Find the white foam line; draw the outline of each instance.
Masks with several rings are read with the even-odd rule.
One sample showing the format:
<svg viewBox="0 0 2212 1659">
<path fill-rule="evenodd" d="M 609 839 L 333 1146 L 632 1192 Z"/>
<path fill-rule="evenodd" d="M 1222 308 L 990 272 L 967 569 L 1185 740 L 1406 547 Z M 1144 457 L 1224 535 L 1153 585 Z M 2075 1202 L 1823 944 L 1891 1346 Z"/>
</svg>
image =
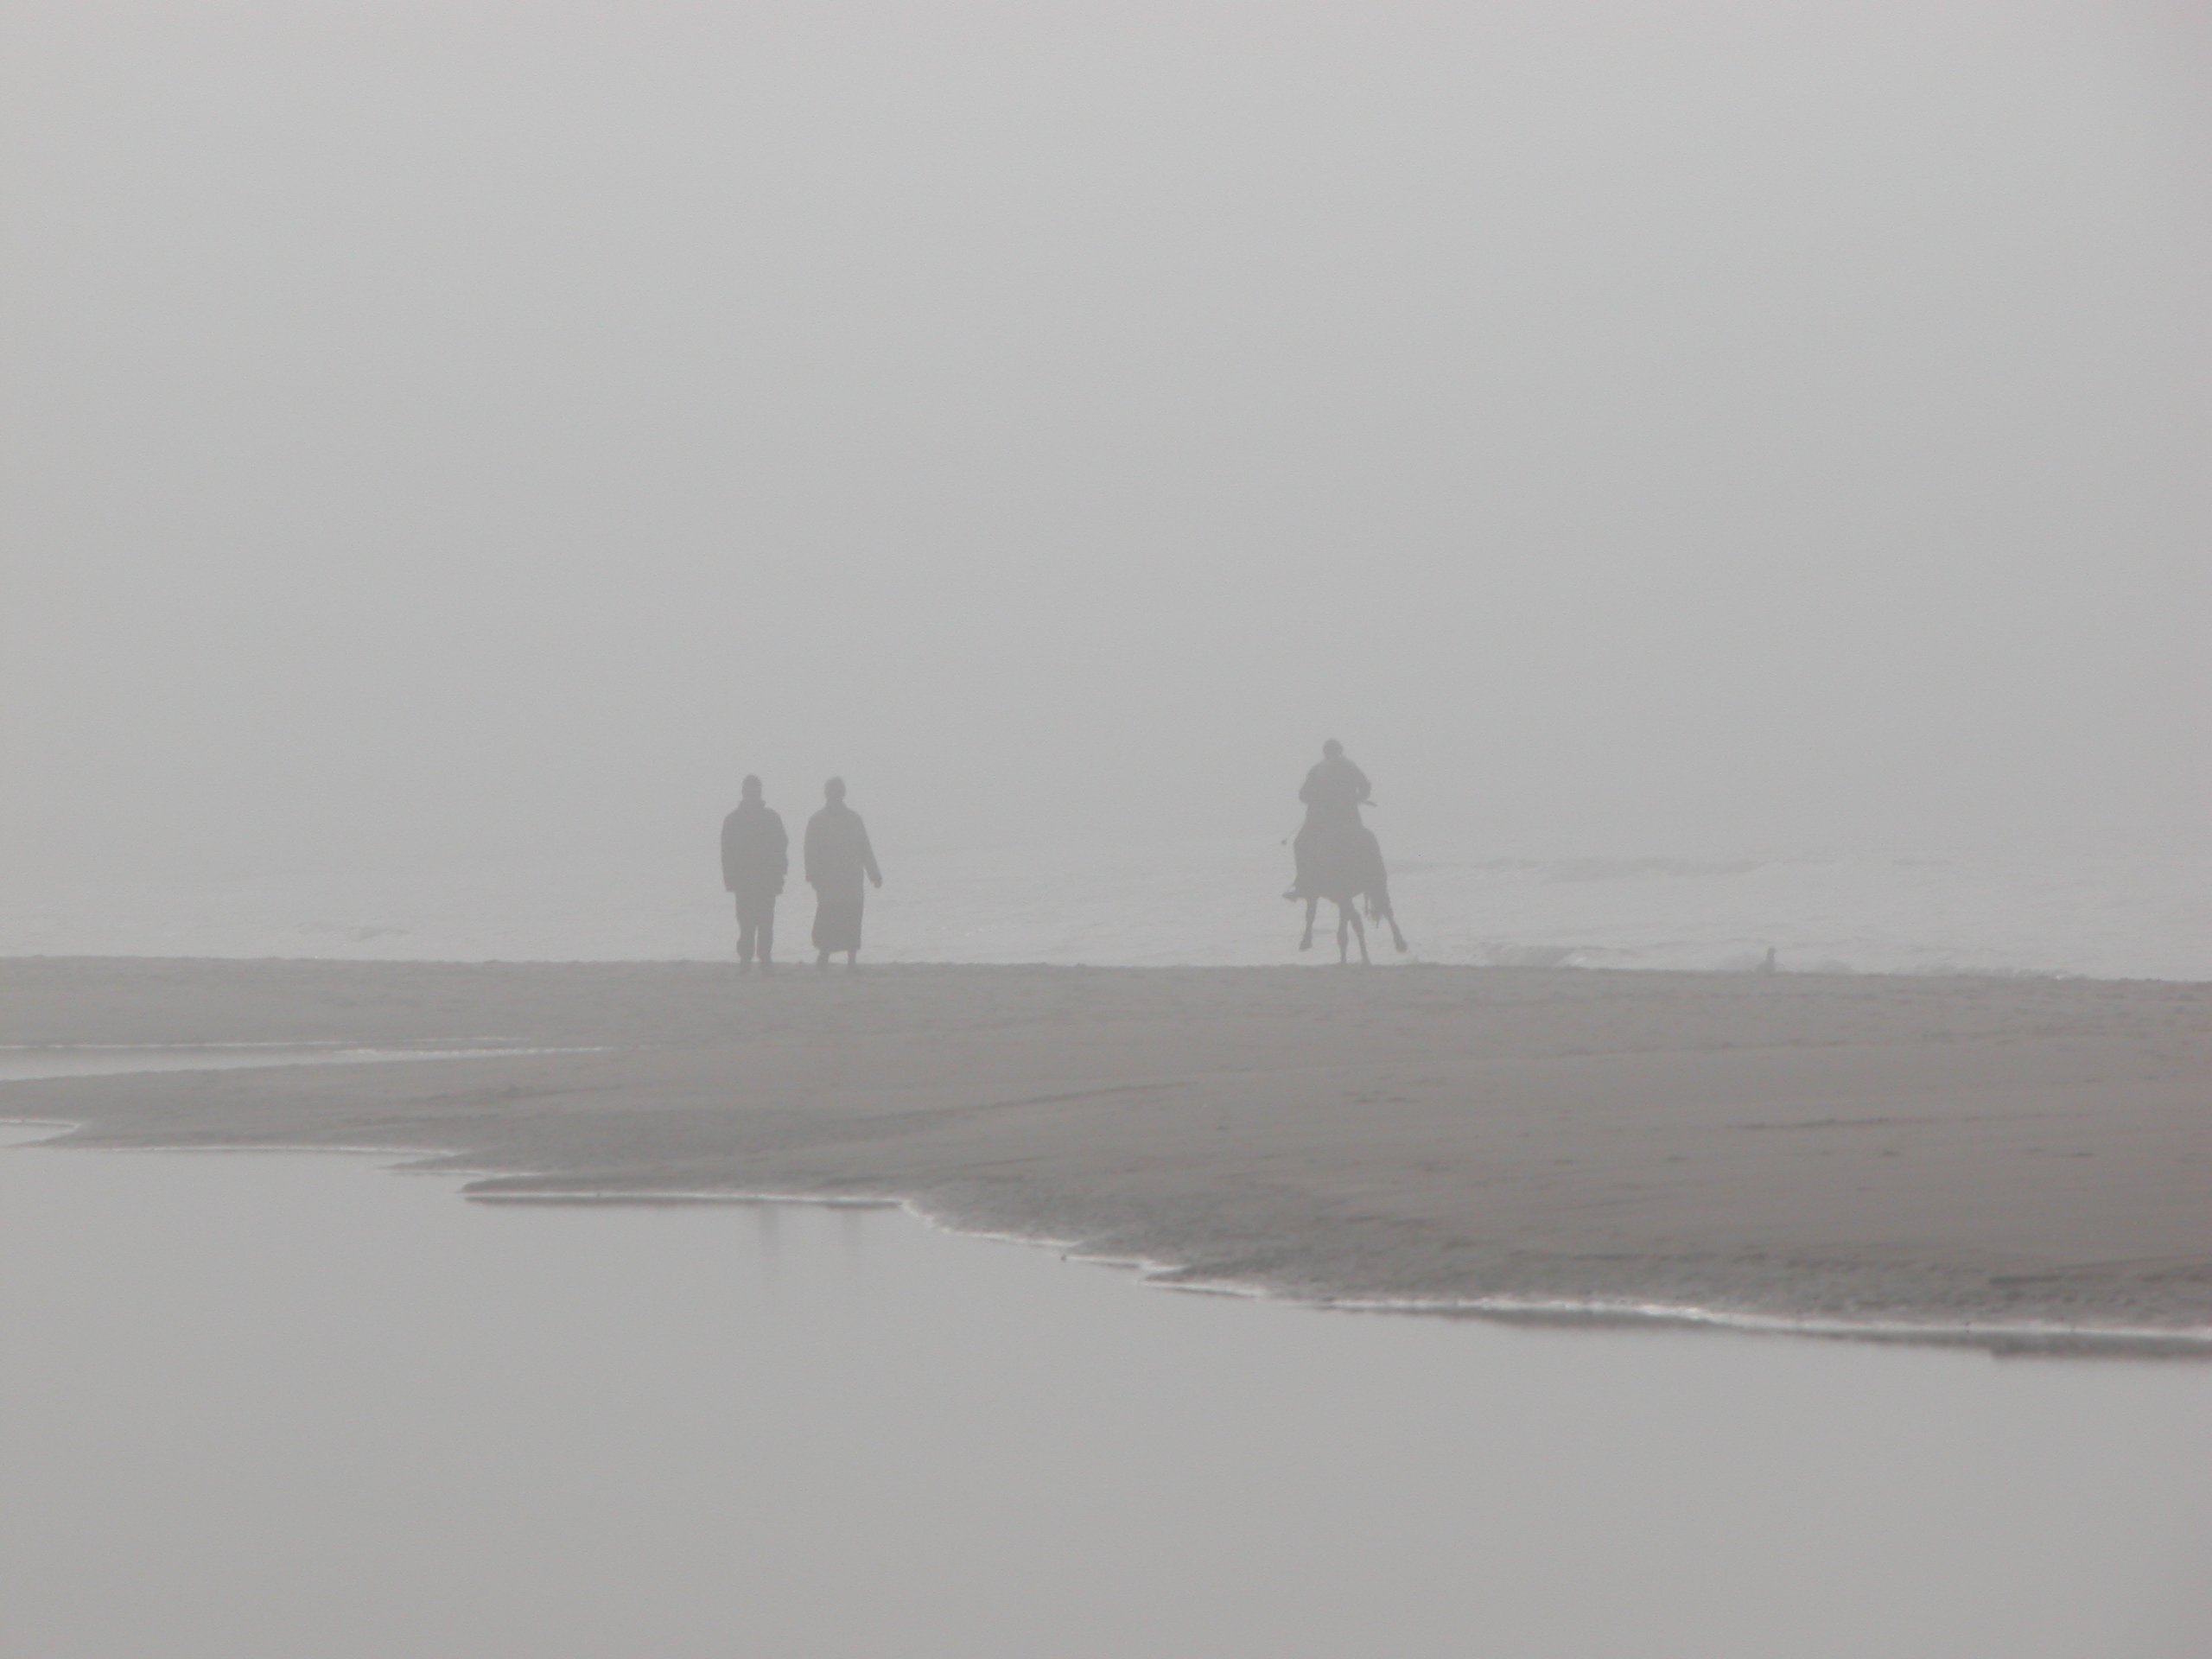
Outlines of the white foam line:
<svg viewBox="0 0 2212 1659">
<path fill-rule="evenodd" d="M 283 1043 L 242 1045 L 16 1046 L 5 1052 L 56 1055 L 136 1052 L 182 1056 L 243 1053 L 289 1052 L 301 1055 L 297 1061 L 257 1065 L 244 1060 L 230 1065 L 152 1064 L 107 1071 L 57 1071 L 0 1078 L 0 1084 L 60 1081 L 86 1081 L 124 1076 L 144 1077 L 284 1069 L 288 1064 L 308 1066 L 370 1065 L 423 1062 L 482 1058 L 521 1058 L 616 1052 L 615 1045 L 569 1047 L 493 1047 L 424 1049 L 380 1048 L 368 1046 Z"/>
<path fill-rule="evenodd" d="M 538 1055 L 615 1052 L 616 1045 L 555 1046 L 486 1046 L 497 1040 L 480 1039 L 470 1047 L 411 1048 L 339 1039 L 289 1039 L 270 1041 L 121 1043 L 114 1044 L 57 1043 L 0 1044 L 0 1052 L 60 1054 L 153 1052 L 186 1053 L 214 1053 L 282 1050 L 312 1050 L 400 1058 L 452 1058 L 491 1055 Z"/>
<path fill-rule="evenodd" d="M 1764 1313 L 1680 1303 L 1643 1302 L 1615 1298 L 1533 1297 L 1509 1294 L 1464 1297 L 1364 1297 L 1285 1291 L 1248 1281 L 1182 1278 L 1189 1268 L 1171 1264 L 1100 1256 L 1070 1258 L 1136 1268 L 1140 1281 L 1154 1287 L 1188 1293 L 1279 1301 L 1325 1311 L 1467 1317 L 1565 1323 L 1691 1326 L 1746 1333 L 1950 1344 L 2023 1344 L 2154 1346 L 2212 1354 L 2212 1327 L 2077 1324 L 2039 1319 L 1855 1319 L 1835 1316 Z"/>
<path fill-rule="evenodd" d="M 432 1169 L 419 1167 L 425 1161 L 454 1156 L 448 1149 L 399 1146 L 320 1143 L 147 1143 L 67 1145 L 54 1149 L 86 1153 L 184 1154 L 332 1154 L 399 1160 L 385 1166 L 391 1173 L 446 1175 L 464 1181 L 483 1173 L 460 1168 Z M 88 1127 L 83 1121 L 0 1117 L 0 1128 L 16 1126 L 51 1128 L 55 1135 L 35 1141 L 17 1143 L 18 1147 L 50 1145 L 53 1140 Z"/>
<path fill-rule="evenodd" d="M 408 1166 L 409 1162 L 448 1155 L 435 1149 L 330 1143 L 231 1143 L 95 1145 L 66 1148 L 96 1153 L 184 1154 L 216 1154 L 229 1155 L 252 1154 L 327 1154 L 363 1157 L 396 1158 L 407 1161 L 388 1166 L 389 1173 L 451 1174 L 466 1180 L 467 1172 L 447 1170 L 417 1170 Z"/>
<path fill-rule="evenodd" d="M 1417 1313 L 1601 1322 L 1687 1325 L 1756 1333 L 1922 1342 L 1983 1343 L 1997 1341 L 2155 1344 L 2212 1350 L 2212 1327 L 2082 1325 L 2044 1319 L 1857 1319 L 1836 1316 L 1773 1314 L 1706 1307 L 1695 1304 L 1646 1302 L 1610 1298 L 1545 1298 L 1503 1294 L 1464 1298 L 1300 1298 L 1316 1306 L 1349 1312 Z"/>
<path fill-rule="evenodd" d="M 49 1129 L 52 1133 L 48 1139 L 66 1135 L 81 1126 L 72 1121 L 15 1117 L 0 1117 L 0 1129 L 17 1128 Z M 15 1144 L 22 1145 L 41 1145 L 43 1141 L 26 1141 Z"/>
<path fill-rule="evenodd" d="M 393 1160 L 383 1166 L 388 1173 L 452 1177 L 460 1181 L 480 1178 L 487 1172 L 465 1167 L 429 1168 L 424 1165 L 455 1156 L 451 1149 L 431 1147 L 315 1143 L 145 1143 L 66 1145 L 54 1148 L 73 1152 L 124 1154 L 331 1154 Z M 54 1140 L 88 1127 L 86 1121 L 0 1116 L 0 1128 L 17 1126 L 53 1129 L 54 1135 L 37 1141 L 16 1143 L 16 1147 L 50 1146 Z"/>
<path fill-rule="evenodd" d="M 339 1039 L 284 1039 L 279 1040 L 241 1041 L 128 1043 L 35 1043 L 0 1044 L 0 1052 L 107 1052 L 150 1051 L 175 1052 L 225 1052 L 235 1050 L 342 1048 L 348 1045 Z"/>
</svg>

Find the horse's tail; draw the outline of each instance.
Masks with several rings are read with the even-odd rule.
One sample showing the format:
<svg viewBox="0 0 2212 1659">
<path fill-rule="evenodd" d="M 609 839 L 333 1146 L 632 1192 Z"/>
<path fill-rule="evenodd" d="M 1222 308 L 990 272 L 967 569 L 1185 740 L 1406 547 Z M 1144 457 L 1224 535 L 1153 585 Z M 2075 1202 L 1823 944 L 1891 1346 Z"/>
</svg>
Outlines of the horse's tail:
<svg viewBox="0 0 2212 1659">
<path fill-rule="evenodd" d="M 1359 861 L 1363 867 L 1360 874 L 1360 887 L 1365 899 L 1369 919 L 1380 919 L 1392 913 L 1387 880 L 1387 868 L 1377 840 L 1372 830 L 1363 825 L 1358 831 Z"/>
</svg>

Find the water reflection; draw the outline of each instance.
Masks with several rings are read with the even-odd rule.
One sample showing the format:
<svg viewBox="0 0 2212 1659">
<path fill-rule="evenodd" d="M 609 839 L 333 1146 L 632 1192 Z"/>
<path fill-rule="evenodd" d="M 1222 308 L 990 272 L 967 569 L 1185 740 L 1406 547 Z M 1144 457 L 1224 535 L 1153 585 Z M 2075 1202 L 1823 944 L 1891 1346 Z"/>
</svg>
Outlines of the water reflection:
<svg viewBox="0 0 2212 1659">
<path fill-rule="evenodd" d="M 0 1154 L 0 1652 L 264 1655 L 517 1654 L 1287 1655 L 2198 1655 L 2212 1621 L 2202 1569 L 2212 1530 L 2212 1371 L 2196 1365 L 2038 1361 L 1724 1337 L 1525 1331 L 1169 1295 L 1035 1249 L 932 1234 L 899 1213 L 855 1208 L 472 1206 L 442 1180 L 396 1181 L 357 1160 L 93 1154 L 30 1147 Z"/>
</svg>

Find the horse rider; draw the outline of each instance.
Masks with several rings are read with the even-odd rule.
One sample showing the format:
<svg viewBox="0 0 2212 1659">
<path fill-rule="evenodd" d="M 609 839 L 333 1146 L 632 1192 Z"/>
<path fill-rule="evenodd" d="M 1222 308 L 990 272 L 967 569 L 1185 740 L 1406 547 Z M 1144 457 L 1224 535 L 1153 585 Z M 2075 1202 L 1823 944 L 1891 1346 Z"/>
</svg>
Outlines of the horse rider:
<svg viewBox="0 0 2212 1659">
<path fill-rule="evenodd" d="M 1288 900 L 1310 897 L 1309 881 L 1313 852 L 1324 838 L 1341 827 L 1361 828 L 1360 806 L 1371 802 L 1371 784 L 1362 770 L 1344 754 L 1342 742 L 1332 738 L 1323 744 L 1323 759 L 1310 769 L 1298 797 L 1306 806 L 1306 818 L 1294 842 L 1295 879 L 1293 887 L 1283 895 Z"/>
</svg>

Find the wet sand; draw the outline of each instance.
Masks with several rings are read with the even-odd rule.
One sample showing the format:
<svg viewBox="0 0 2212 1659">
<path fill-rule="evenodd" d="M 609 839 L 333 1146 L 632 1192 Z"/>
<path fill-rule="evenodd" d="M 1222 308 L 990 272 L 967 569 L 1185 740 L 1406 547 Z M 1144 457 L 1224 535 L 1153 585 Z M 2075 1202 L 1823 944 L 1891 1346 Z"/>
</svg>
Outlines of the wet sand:
<svg viewBox="0 0 2212 1659">
<path fill-rule="evenodd" d="M 24 957 L 0 962 L 0 1043 L 331 1042 L 377 1046 L 498 1043 L 592 1052 L 8 1084 L 0 1116 L 78 1122 L 83 1144 L 433 1148 L 484 1198 L 774 1194 L 904 1199 L 946 1221 L 1166 1265 L 1176 1277 L 1327 1299 L 1522 1313 L 1672 1310 L 1877 1334 L 1965 1335 L 1992 1345 L 2212 1346 L 2212 986 L 2184 983 L 1476 969 L 885 968 L 750 980 L 715 964 L 414 964 Z"/>
</svg>

